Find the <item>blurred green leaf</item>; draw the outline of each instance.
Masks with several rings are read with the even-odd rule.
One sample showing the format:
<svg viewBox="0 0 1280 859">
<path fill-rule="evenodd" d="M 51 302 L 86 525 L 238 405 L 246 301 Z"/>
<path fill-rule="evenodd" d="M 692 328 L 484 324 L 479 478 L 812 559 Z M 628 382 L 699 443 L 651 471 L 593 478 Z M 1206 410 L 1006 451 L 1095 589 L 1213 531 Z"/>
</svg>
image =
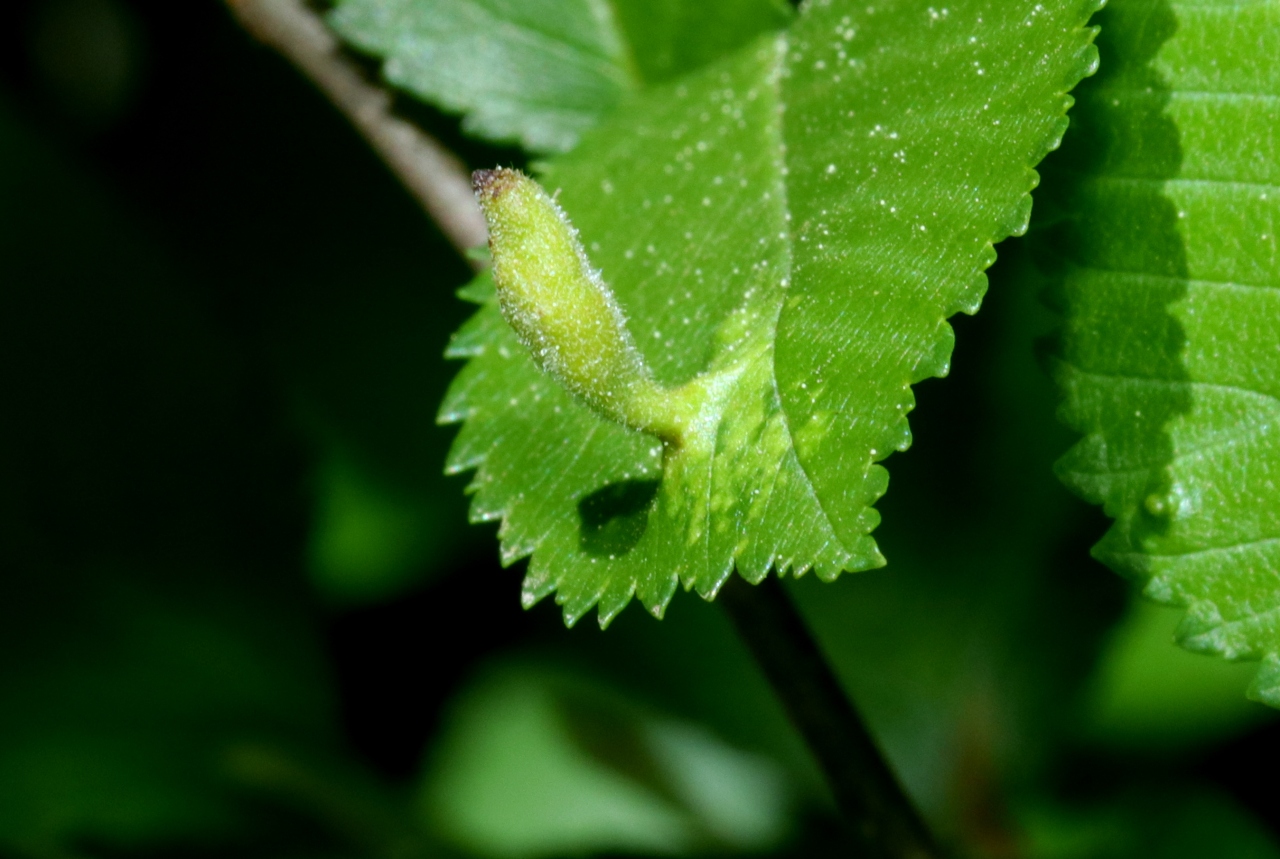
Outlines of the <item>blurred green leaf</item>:
<svg viewBox="0 0 1280 859">
<path fill-rule="evenodd" d="M 308 552 L 308 562 L 314 584 L 324 595 L 339 603 L 362 602 L 384 598 L 420 580 L 425 571 L 439 568 L 441 559 L 451 541 L 443 522 L 447 515 L 447 500 L 435 495 L 388 486 L 349 455 L 335 448 L 320 463 L 314 479 L 316 506 Z"/>
<path fill-rule="evenodd" d="M 1254 670 L 1250 665 L 1225 663 L 1170 647 L 1181 612 L 1136 599 L 1122 623 L 1115 630 L 1100 662 L 1089 702 L 1087 735 L 1104 743 L 1149 749 L 1184 749 L 1239 733 L 1267 720 L 1270 711 L 1242 697 Z"/>
<path fill-rule="evenodd" d="M 629 91 L 649 80 L 664 79 L 706 63 L 786 21 L 785 9 L 773 0 L 704 0 L 695 4 L 634 0 L 612 3 L 582 0 L 343 0 L 328 18 L 340 35 L 357 48 L 385 59 L 382 71 L 389 82 L 449 111 L 464 113 L 464 130 L 492 140 L 517 142 L 532 151 L 566 151 Z"/>
<path fill-rule="evenodd" d="M 945 316 L 977 308 L 995 241 L 1023 227 L 1035 178 L 1031 168 L 1065 128 L 1066 92 L 1091 66 L 1090 2 L 1052 11 L 975 2 L 941 12 L 912 1 L 867 12 L 842 3 L 814 4 L 785 38 L 765 41 L 673 84 L 647 91 L 543 173 L 629 316 L 631 331 L 660 381 L 676 385 L 704 372 L 715 388 L 698 440 L 665 455 L 658 442 L 606 423 L 539 372 L 491 304 L 459 333 L 450 354 L 470 358 L 440 410 L 443 421 L 466 421 L 448 461 L 452 472 L 478 467 L 472 517 L 502 520 L 503 561 L 533 555 L 523 597 L 529 604 L 555 591 L 570 624 L 597 604 L 605 624 L 635 596 L 660 615 L 679 583 L 711 597 L 734 567 L 754 582 L 773 568 L 830 577 L 884 563 L 869 533 L 880 517 L 868 506 L 883 493 L 888 475 L 873 463 L 908 444 L 909 383 L 947 371 L 952 338 Z"/>
<path fill-rule="evenodd" d="M 1187 649 L 1233 659 L 1264 659 L 1249 696 L 1280 707 L 1280 481 L 1280 167 L 1280 66 L 1280 3 L 1152 3 L 1117 0 L 1104 21 L 1104 75 L 1081 92 L 1080 125 L 1054 176 L 1063 218 L 1051 237 L 1066 316 L 1057 376 L 1065 395 L 1063 418 L 1085 436 L 1059 463 L 1063 480 L 1116 519 L 1094 554 L 1118 571 L 1142 580 L 1149 598 L 1188 610 L 1176 636 Z"/>
<path fill-rule="evenodd" d="M 587 678 L 516 662 L 487 670 L 462 693 L 431 761 L 423 791 L 424 812 L 446 837 L 482 856 L 518 858 L 613 851 L 684 855 L 712 848 L 756 851 L 776 844 L 788 828 L 786 786 L 778 769 L 762 758 L 733 749 L 701 727 L 646 712 Z"/>
</svg>

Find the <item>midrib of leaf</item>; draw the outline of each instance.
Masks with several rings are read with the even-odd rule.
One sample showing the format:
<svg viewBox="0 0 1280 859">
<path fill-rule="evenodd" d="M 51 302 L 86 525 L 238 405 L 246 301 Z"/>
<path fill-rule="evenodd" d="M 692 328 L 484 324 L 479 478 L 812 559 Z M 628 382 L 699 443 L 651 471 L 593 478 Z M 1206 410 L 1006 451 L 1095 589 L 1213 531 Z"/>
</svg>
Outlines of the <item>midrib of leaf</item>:
<svg viewBox="0 0 1280 859">
<path fill-rule="evenodd" d="M 1110 13 L 1120 68 L 1110 81 L 1103 79 L 1081 106 L 1097 140 L 1109 141 L 1098 168 L 1070 171 L 1078 228 L 1058 246 L 1070 249 L 1063 281 L 1067 312 L 1060 380 L 1068 394 L 1064 415 L 1087 436 L 1059 464 L 1064 480 L 1117 519 L 1094 553 L 1116 569 L 1144 580 L 1149 597 L 1190 609 L 1177 636 L 1188 649 L 1265 661 L 1250 695 L 1280 706 L 1280 376 L 1280 120 L 1280 78 L 1274 59 L 1280 49 L 1280 3 L 1141 4 L 1116 0 Z"/>
<path fill-rule="evenodd" d="M 661 381 L 672 385 L 696 378 L 728 389 L 709 399 L 704 427 L 687 449 L 665 455 L 657 443 L 602 421 L 536 369 L 490 303 L 459 335 L 452 354 L 471 357 L 442 407 L 442 420 L 466 420 L 449 461 L 453 471 L 477 466 L 473 518 L 501 519 L 504 562 L 532 554 L 524 595 L 527 605 L 554 592 L 570 623 L 597 604 L 604 624 L 635 596 L 659 616 L 679 583 L 711 597 L 734 568 L 754 582 L 770 571 L 815 569 L 823 578 L 884 563 L 869 533 L 879 519 L 871 504 L 884 489 L 884 469 L 834 467 L 828 475 L 817 452 L 869 464 L 894 448 L 860 436 L 850 439 L 784 411 L 775 369 L 801 390 L 813 363 L 853 377 L 855 392 L 829 412 L 857 427 L 867 412 L 888 413 L 904 448 L 910 382 L 945 371 L 951 340 L 946 315 L 976 308 L 993 243 L 1024 224 L 1036 162 L 1063 131 L 1070 87 L 1092 68 L 1088 2 L 1042 14 L 1043 7 L 972 0 L 954 5 L 932 42 L 917 45 L 914 27 L 929 27 L 939 13 L 919 2 L 898 2 L 872 11 L 846 3 L 815 3 L 785 38 L 768 40 L 676 83 L 641 94 L 567 156 L 549 164 L 543 177 L 579 229 L 586 248 L 629 314 L 631 331 Z M 906 194 L 940 221 L 935 254 L 897 245 L 874 211 L 863 223 L 838 210 L 870 187 L 844 182 L 889 152 L 859 123 L 832 109 L 848 102 L 848 90 L 899 118 L 904 140 L 892 147 L 918 144 L 918 135 L 943 134 L 960 155 L 932 165 L 945 192 L 916 190 L 932 174 L 891 171 L 893 194 Z M 873 356 L 868 367 L 857 367 L 838 349 L 774 360 L 774 344 L 794 303 L 818 293 L 836 301 L 874 304 L 881 288 L 893 295 L 856 349 Z M 638 512 L 644 532 L 625 551 L 589 551 L 579 505 L 598 491 L 640 480 L 661 481 L 651 504 Z M 878 13 L 892 20 L 853 48 L 847 72 L 815 63 L 811 45 L 838 37 L 833 61 L 850 40 L 843 37 Z M 981 57 L 983 89 L 937 74 L 923 103 L 918 92 L 938 56 Z M 862 229 L 882 235 L 851 270 L 843 236 Z M 807 318 L 851 338 L 847 312 Z M 809 242 L 822 253 L 806 255 L 812 273 L 797 281 L 796 255 Z M 867 57 L 894 56 L 865 80 Z M 1015 16 L 996 28 L 983 28 L 983 16 Z"/>
<path fill-rule="evenodd" d="M 793 214 L 799 230 L 795 282 L 782 315 L 777 346 L 778 384 L 803 467 L 846 543 L 864 538 L 879 522 L 872 505 L 887 488 L 888 474 L 878 462 L 911 444 L 906 416 L 915 404 L 910 386 L 926 378 L 948 374 L 954 335 L 945 320 L 958 312 L 975 313 L 987 286 L 984 271 L 995 259 L 994 243 L 1025 230 L 1037 177 L 1033 168 L 1063 135 L 1072 85 L 1092 70 L 1091 35 L 1082 27 L 1095 5 L 961 2 L 937 6 L 899 4 L 851 9 L 835 29 L 814 27 L 796 34 L 791 84 L 805 120 L 786 126 L 801 195 Z M 825 124 L 866 141 L 851 164 L 820 133 Z M 867 42 L 894 41 L 894 51 L 866 51 Z"/>
<path fill-rule="evenodd" d="M 555 591 L 571 623 L 598 602 L 605 623 L 637 593 L 648 608 L 660 614 L 679 580 L 710 596 L 737 563 L 744 575 L 757 580 L 775 565 L 800 571 L 816 565 L 824 576 L 834 575 L 852 559 L 832 533 L 792 453 L 771 379 L 771 342 L 789 266 L 776 105 L 779 46 L 773 38 L 721 66 L 662 90 L 630 110 L 636 122 L 588 141 L 583 150 L 548 168 L 545 180 L 555 188 L 631 316 L 633 332 L 661 379 L 677 384 L 699 373 L 710 392 L 703 421 L 712 430 L 666 461 L 652 442 L 601 421 L 531 366 L 490 305 L 474 325 L 509 338 L 511 345 L 487 352 L 465 370 L 441 414 L 468 417 L 450 468 L 480 462 L 476 516 L 495 508 L 505 517 L 504 559 L 512 560 L 536 548 L 524 592 L 528 603 Z M 572 461 L 560 460 L 531 481 L 540 496 L 557 495 L 566 502 L 553 511 L 519 513 L 520 500 L 535 489 L 486 480 L 504 467 L 491 460 L 516 453 L 493 444 L 500 422 L 474 412 L 477 391 L 467 377 L 504 352 L 523 361 L 519 374 L 556 402 L 549 409 L 569 424 L 515 432 L 534 443 L 590 433 L 610 439 L 597 453 L 580 446 Z M 623 555 L 594 557 L 581 550 L 575 503 L 591 491 L 628 480 L 664 478 L 643 537 Z M 697 170 L 680 168 L 680 181 L 654 190 L 621 178 L 631 173 L 666 175 L 662 165 L 693 163 Z M 718 110 L 721 104 L 749 112 L 751 119 L 727 137 L 713 131 L 730 127 Z M 581 490 L 556 482 L 567 470 L 583 466 Z M 477 338 L 463 330 L 460 350 L 475 355 Z M 718 126 L 709 126 L 711 116 L 703 107 L 716 107 Z M 737 91 L 736 99 L 723 97 L 728 83 Z M 527 467 L 541 455 L 516 457 Z M 683 288 L 703 281 L 700 295 Z M 656 211 L 652 218 L 633 219 L 644 210 Z M 601 150 L 592 147 L 602 136 L 610 141 Z M 720 206 L 701 205 L 713 193 Z M 510 430 L 510 411 L 501 421 Z"/>
</svg>

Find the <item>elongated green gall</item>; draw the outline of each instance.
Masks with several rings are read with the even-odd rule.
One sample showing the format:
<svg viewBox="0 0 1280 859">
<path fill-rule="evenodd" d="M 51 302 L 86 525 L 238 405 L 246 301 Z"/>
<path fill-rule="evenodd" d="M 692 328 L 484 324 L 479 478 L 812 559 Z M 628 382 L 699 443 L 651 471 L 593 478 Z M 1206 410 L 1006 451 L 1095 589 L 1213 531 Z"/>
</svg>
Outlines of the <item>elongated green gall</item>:
<svg viewBox="0 0 1280 859">
<path fill-rule="evenodd" d="M 473 186 L 488 224 L 494 277 L 501 312 L 541 368 L 604 417 L 670 441 L 679 441 L 684 421 L 676 399 L 654 381 L 627 328 L 625 317 L 613 294 L 591 266 L 571 224 L 543 187 L 517 170 L 499 169 L 473 172 Z"/>
</svg>

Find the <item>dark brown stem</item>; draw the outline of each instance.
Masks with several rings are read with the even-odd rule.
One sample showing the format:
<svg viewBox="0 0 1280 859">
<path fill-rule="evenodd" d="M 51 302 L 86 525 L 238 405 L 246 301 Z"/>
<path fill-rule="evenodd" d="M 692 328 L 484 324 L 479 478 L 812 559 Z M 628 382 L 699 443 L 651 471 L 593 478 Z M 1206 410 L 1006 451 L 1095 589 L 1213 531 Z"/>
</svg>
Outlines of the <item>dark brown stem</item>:
<svg viewBox="0 0 1280 859">
<path fill-rule="evenodd" d="M 717 597 L 823 771 L 862 856 L 878 859 L 940 859 L 941 855 L 928 830 L 895 777 L 784 589 L 772 575 L 755 587 L 733 574 Z"/>
<path fill-rule="evenodd" d="M 430 135 L 392 112 L 392 98 L 386 90 L 367 81 L 360 68 L 342 54 L 339 44 L 320 17 L 301 0 L 225 0 L 229 8 L 247 31 L 286 57 L 323 92 L 365 138 L 403 184 L 412 193 L 460 254 L 487 241 L 486 225 L 472 192 L 469 173 L 459 159 Z"/>
</svg>

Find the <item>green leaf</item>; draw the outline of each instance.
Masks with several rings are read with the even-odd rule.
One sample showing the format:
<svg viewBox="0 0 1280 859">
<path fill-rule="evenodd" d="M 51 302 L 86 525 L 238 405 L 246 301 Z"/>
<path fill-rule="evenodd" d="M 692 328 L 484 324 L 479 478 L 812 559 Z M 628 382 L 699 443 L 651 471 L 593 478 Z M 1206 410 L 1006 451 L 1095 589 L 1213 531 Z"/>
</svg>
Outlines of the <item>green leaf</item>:
<svg viewBox="0 0 1280 859">
<path fill-rule="evenodd" d="M 1057 376 L 1066 397 L 1062 415 L 1085 436 L 1059 463 L 1062 479 L 1117 520 L 1094 551 L 1109 567 L 1145 581 L 1145 593 L 1160 603 L 1188 607 L 1177 640 L 1191 650 L 1237 659 L 1265 659 L 1249 695 L 1280 707 L 1280 369 L 1280 68 L 1280 2 L 1147 3 L 1119 0 L 1105 18 L 1104 74 L 1082 96 L 1080 133 L 1058 167 L 1060 205 L 1066 217 L 1052 237 L 1061 276 L 1060 298 L 1066 313 Z"/>
<path fill-rule="evenodd" d="M 779 769 L 767 759 L 731 747 L 701 726 L 653 713 L 608 691 L 588 677 L 526 664 L 507 664 L 487 670 L 464 691 L 448 721 L 424 781 L 421 799 L 424 814 L 449 840 L 480 856 L 517 857 L 584 855 L 608 851 L 668 855 L 699 854 L 711 848 L 756 852 L 776 845 L 787 829 L 787 785 Z"/>
<path fill-rule="evenodd" d="M 1242 698 L 1253 672 L 1252 666 L 1229 663 L 1170 647 L 1181 612 L 1136 598 L 1127 616 L 1115 631 L 1102 655 L 1084 720 L 1088 738 L 1112 746 L 1160 750 L 1201 747 L 1240 734 L 1275 716 L 1275 712 Z"/>
<path fill-rule="evenodd" d="M 646 81 L 667 78 L 706 63 L 764 31 L 782 26 L 787 17 L 782 8 L 769 0 L 721 0 L 692 4 L 677 2 L 566 0 L 342 0 L 328 20 L 342 37 L 360 49 L 386 59 L 382 71 L 389 82 L 447 110 L 465 114 L 464 130 L 497 141 L 514 141 L 533 151 L 565 151 L 628 93 Z"/>
<path fill-rule="evenodd" d="M 308 569 L 317 588 L 336 603 L 378 600 L 417 581 L 439 556 L 446 555 L 449 545 L 440 496 L 398 491 L 400 487 L 388 487 L 353 457 L 339 448 L 327 451 L 314 478 L 318 506 L 308 546 Z"/>
<path fill-rule="evenodd" d="M 670 386 L 702 375 L 711 391 L 696 440 L 674 451 L 599 418 L 539 371 L 491 303 L 460 331 L 449 354 L 470 359 L 441 407 L 442 421 L 466 421 L 448 461 L 451 472 L 475 468 L 473 519 L 502 521 L 503 561 L 534 555 L 523 593 L 527 605 L 555 591 L 570 624 L 598 603 L 605 624 L 635 595 L 659 616 L 679 583 L 710 598 L 735 567 L 753 582 L 773 568 L 830 577 L 884 563 L 869 533 L 878 520 L 870 505 L 885 489 L 885 472 L 871 463 L 906 445 L 910 381 L 945 372 L 952 339 L 944 316 L 976 307 L 994 242 L 1026 223 L 1034 165 L 1065 129 L 1066 91 L 1093 66 L 1088 2 L 1054 10 L 975 0 L 940 12 L 915 1 L 857 10 L 852 3 L 814 4 L 785 37 L 768 39 L 675 83 L 645 92 L 543 173 L 630 319 L 629 328 L 659 382 Z"/>
<path fill-rule="evenodd" d="M 1009 4 L 974 0 L 937 9 L 910 2 L 872 9 L 839 27 L 828 21 L 793 40 L 783 92 L 789 119 L 786 132 L 793 278 L 777 337 L 777 385 L 803 468 L 845 545 L 863 540 L 879 519 L 870 506 L 885 490 L 888 473 L 874 463 L 911 444 L 905 415 L 915 405 L 909 384 L 948 373 L 954 336 L 945 319 L 958 312 L 975 313 L 987 286 L 983 271 L 995 260 L 994 243 L 1025 231 L 1037 178 L 1032 168 L 1057 144 L 1066 128 L 1067 92 L 1096 66 L 1096 54 L 1082 25 L 1098 4 Z"/>
</svg>

